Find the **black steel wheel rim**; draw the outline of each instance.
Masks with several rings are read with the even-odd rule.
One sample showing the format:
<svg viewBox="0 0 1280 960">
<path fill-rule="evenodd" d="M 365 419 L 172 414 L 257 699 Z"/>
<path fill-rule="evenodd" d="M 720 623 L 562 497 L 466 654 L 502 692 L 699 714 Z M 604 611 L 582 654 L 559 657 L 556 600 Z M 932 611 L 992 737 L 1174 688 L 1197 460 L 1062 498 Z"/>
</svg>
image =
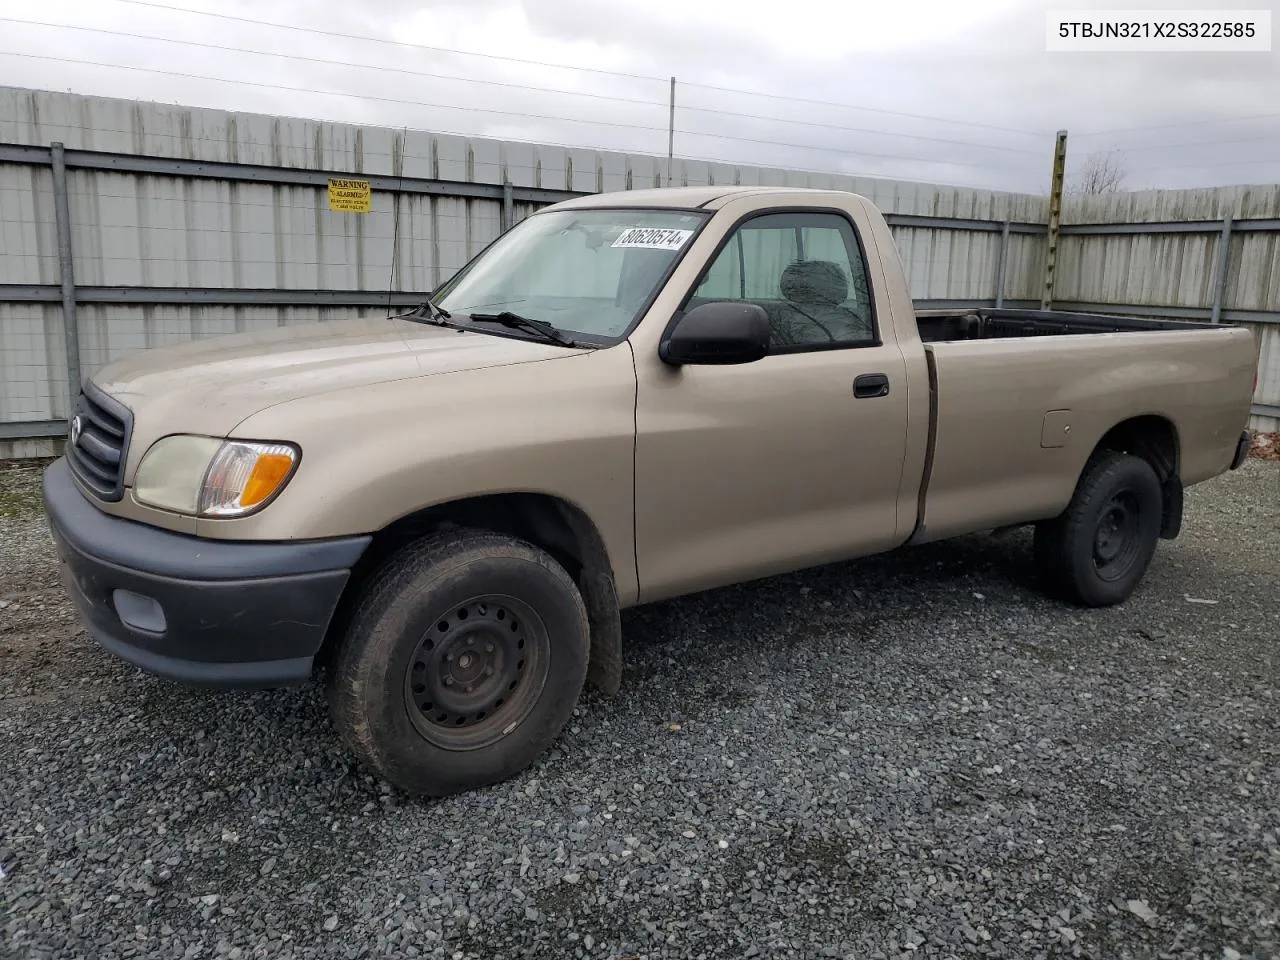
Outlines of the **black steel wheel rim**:
<svg viewBox="0 0 1280 960">
<path fill-rule="evenodd" d="M 404 694 L 409 717 L 420 734 L 437 747 L 454 750 L 473 750 L 488 746 L 514 731 L 536 705 L 547 679 L 550 656 L 549 636 L 541 617 L 528 604 L 510 596 L 484 595 L 456 604 L 439 614 L 418 642 L 405 671 Z"/>
<path fill-rule="evenodd" d="M 1095 570 L 1100 578 L 1110 581 L 1121 579 L 1131 571 L 1142 549 L 1142 508 L 1138 497 L 1127 490 L 1114 495 L 1102 509 L 1095 529 L 1093 547 L 1093 562 Z"/>
</svg>

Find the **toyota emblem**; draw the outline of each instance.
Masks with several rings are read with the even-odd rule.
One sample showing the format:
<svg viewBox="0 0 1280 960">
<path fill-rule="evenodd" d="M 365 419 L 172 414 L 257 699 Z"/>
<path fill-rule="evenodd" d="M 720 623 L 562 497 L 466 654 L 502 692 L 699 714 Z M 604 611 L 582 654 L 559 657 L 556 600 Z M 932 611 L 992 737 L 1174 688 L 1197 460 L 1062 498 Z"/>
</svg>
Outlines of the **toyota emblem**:
<svg viewBox="0 0 1280 960">
<path fill-rule="evenodd" d="M 70 426 L 70 442 L 72 446 L 77 446 L 82 430 L 82 421 L 81 416 L 77 414 L 72 418 Z"/>
</svg>

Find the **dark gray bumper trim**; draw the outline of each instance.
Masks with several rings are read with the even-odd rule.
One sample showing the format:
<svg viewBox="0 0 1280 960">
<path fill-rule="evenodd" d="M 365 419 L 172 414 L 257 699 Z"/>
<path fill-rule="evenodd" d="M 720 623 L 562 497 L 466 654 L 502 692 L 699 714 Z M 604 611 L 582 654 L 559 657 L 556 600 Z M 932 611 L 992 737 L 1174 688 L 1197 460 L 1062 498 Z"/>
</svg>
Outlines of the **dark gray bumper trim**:
<svg viewBox="0 0 1280 960">
<path fill-rule="evenodd" d="M 107 651 L 147 672 L 169 679 L 195 685 L 240 688 L 254 688 L 298 685 L 309 679 L 313 664 L 313 656 L 264 661 L 232 662 L 198 661 L 162 655 L 121 640 L 97 630 L 92 630 L 94 640 Z"/>
</svg>

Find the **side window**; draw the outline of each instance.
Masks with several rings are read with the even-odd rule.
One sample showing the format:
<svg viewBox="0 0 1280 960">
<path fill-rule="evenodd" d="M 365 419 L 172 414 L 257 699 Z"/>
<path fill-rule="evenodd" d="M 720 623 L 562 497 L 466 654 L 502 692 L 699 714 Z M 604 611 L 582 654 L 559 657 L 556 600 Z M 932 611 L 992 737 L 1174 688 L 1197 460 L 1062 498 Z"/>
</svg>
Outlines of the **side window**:
<svg viewBox="0 0 1280 960">
<path fill-rule="evenodd" d="M 733 233 L 696 288 L 690 300 L 690 305 L 715 300 L 743 300 L 759 304 L 768 312 L 772 333 L 772 352 L 790 352 L 827 347 L 867 345 L 877 343 L 865 264 L 851 223 L 836 213 L 814 213 L 766 214 L 746 221 Z"/>
</svg>

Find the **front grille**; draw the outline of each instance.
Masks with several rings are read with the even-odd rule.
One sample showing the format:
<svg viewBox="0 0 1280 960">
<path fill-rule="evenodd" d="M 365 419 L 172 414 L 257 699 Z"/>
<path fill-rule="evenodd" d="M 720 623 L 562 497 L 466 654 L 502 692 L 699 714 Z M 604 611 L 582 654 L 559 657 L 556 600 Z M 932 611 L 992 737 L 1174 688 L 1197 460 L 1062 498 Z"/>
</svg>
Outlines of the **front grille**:
<svg viewBox="0 0 1280 960">
<path fill-rule="evenodd" d="M 91 383 L 86 381 L 70 420 L 66 456 L 72 471 L 86 488 L 103 500 L 119 501 L 123 494 L 123 473 L 132 424 L 131 413 L 126 407 L 108 396 Z"/>
</svg>

